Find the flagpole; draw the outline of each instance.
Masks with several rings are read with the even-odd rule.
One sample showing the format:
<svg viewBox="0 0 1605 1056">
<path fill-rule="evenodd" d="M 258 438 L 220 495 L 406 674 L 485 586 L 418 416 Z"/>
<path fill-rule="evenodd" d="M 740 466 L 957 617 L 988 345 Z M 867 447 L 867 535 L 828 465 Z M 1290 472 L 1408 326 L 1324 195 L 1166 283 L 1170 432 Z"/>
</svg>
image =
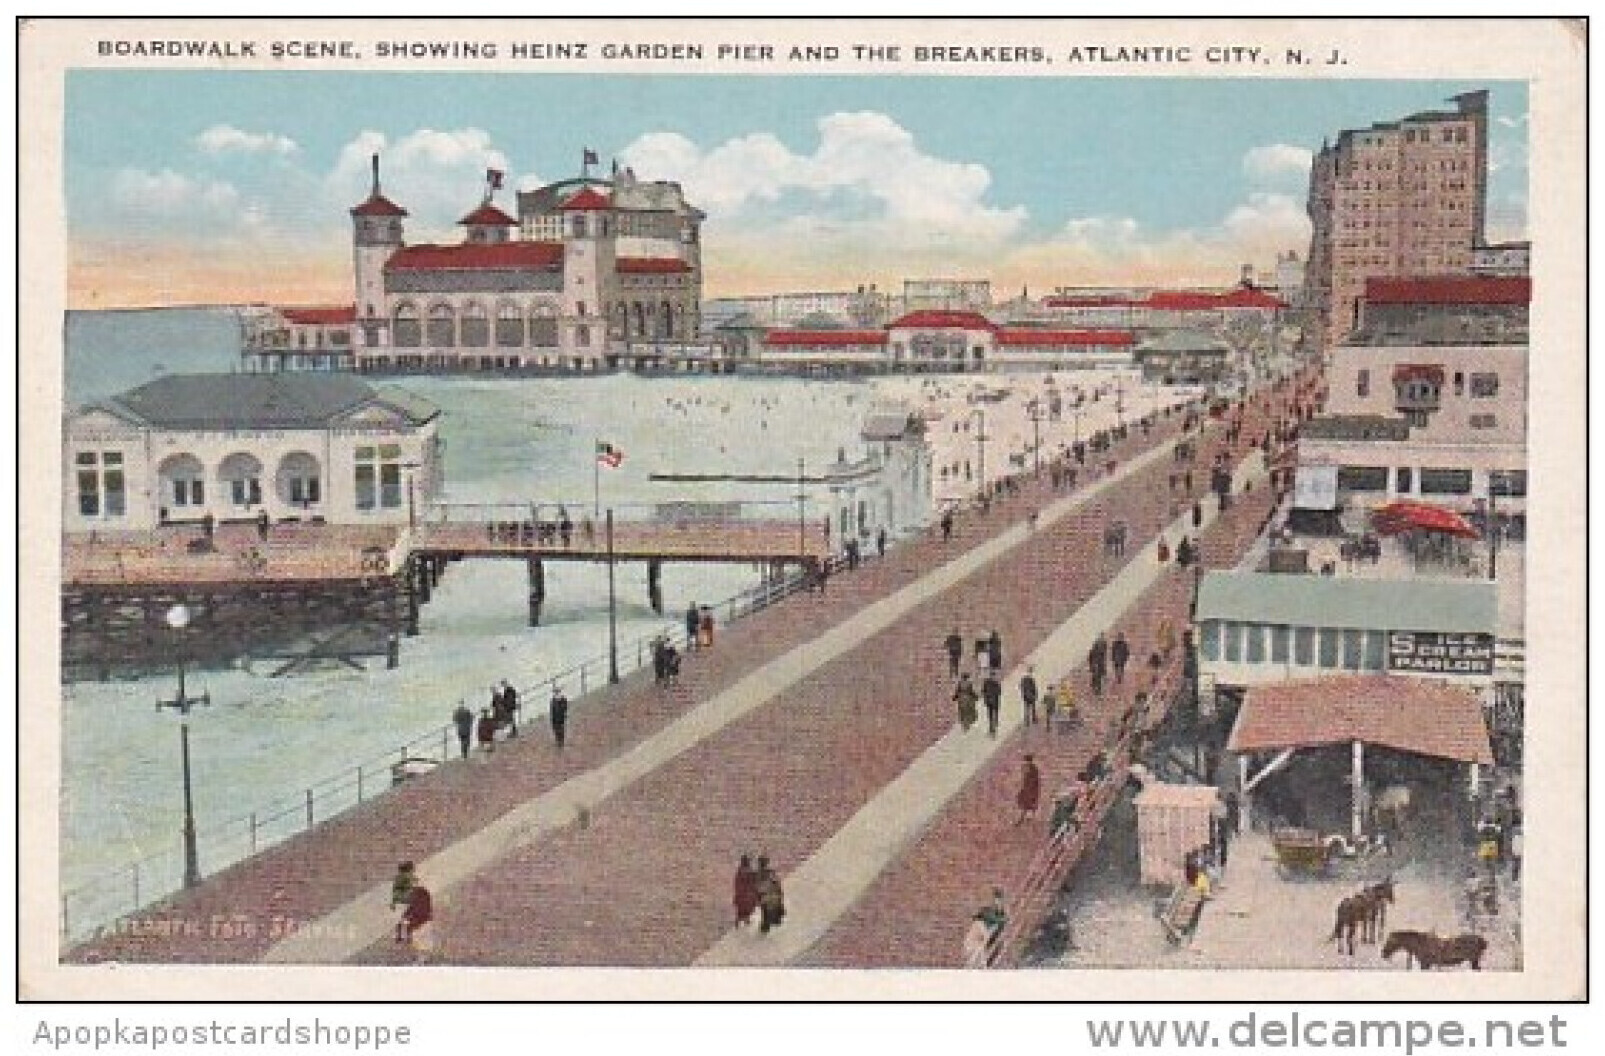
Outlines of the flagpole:
<svg viewBox="0 0 1605 1056">
<path fill-rule="evenodd" d="M 594 440 L 593 447 L 593 519 L 599 519 L 601 515 L 600 506 L 600 475 L 601 453 L 601 440 Z"/>
</svg>

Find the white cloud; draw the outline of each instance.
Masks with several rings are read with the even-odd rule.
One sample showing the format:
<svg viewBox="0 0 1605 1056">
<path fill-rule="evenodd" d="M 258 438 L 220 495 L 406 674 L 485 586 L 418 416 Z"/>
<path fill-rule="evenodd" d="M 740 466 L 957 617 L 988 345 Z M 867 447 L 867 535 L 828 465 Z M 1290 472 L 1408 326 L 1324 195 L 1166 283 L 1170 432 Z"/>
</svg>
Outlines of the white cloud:
<svg viewBox="0 0 1605 1056">
<path fill-rule="evenodd" d="M 1313 155 L 1309 149 L 1281 143 L 1253 147 L 1245 153 L 1242 163 L 1243 172 L 1251 181 L 1261 185 L 1279 185 L 1294 181 L 1302 181 L 1308 178 Z"/>
<path fill-rule="evenodd" d="M 156 172 L 126 167 L 115 174 L 111 183 L 111 198 L 118 207 L 131 212 L 163 216 L 183 213 L 216 217 L 224 215 L 238 208 L 240 201 L 240 192 L 229 183 L 186 176 L 169 169 Z"/>
<path fill-rule="evenodd" d="M 842 250 L 869 242 L 887 242 L 886 248 L 928 246 L 939 243 L 1000 247 L 1024 225 L 1028 212 L 1023 206 L 997 207 L 984 201 L 991 184 L 991 173 L 980 164 L 947 160 L 924 152 L 906 128 L 879 112 L 841 112 L 818 120 L 819 142 L 812 153 L 797 153 L 772 134 L 759 133 L 732 139 L 705 150 L 681 134 L 664 132 L 643 135 L 619 154 L 644 179 L 673 179 L 683 184 L 689 198 L 710 214 L 710 227 L 769 219 L 778 203 L 788 204 L 779 225 L 832 241 Z"/>
<path fill-rule="evenodd" d="M 207 129 L 195 136 L 195 145 L 206 154 L 219 155 L 230 153 L 292 155 L 298 152 L 299 146 L 293 139 L 273 133 L 254 133 L 245 131 L 226 124 L 218 124 Z"/>
</svg>

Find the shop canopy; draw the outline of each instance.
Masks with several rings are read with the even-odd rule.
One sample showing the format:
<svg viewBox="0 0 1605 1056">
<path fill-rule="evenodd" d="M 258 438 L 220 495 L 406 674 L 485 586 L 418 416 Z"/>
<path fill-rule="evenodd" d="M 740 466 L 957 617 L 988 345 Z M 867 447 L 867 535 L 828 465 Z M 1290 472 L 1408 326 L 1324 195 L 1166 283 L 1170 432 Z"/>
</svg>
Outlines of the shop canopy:
<svg viewBox="0 0 1605 1056">
<path fill-rule="evenodd" d="M 1374 529 L 1383 535 L 1393 535 L 1413 530 L 1439 533 L 1468 538 L 1478 538 L 1481 534 L 1460 514 L 1447 508 L 1425 503 L 1410 501 L 1398 501 L 1381 507 L 1372 512 L 1371 518 Z"/>
<path fill-rule="evenodd" d="M 1227 746 L 1235 754 L 1359 743 L 1461 762 L 1492 765 L 1493 757 L 1481 704 L 1474 691 L 1428 679 L 1391 675 L 1359 675 L 1292 681 L 1252 686 L 1247 691 Z"/>
</svg>

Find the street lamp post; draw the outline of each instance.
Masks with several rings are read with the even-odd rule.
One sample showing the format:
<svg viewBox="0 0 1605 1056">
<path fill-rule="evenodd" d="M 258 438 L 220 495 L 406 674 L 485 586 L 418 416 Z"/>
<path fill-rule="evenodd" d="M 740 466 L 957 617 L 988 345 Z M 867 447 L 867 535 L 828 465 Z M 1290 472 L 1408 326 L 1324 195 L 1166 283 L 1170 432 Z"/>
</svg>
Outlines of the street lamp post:
<svg viewBox="0 0 1605 1056">
<path fill-rule="evenodd" d="M 985 445 L 987 440 L 984 408 L 976 408 L 971 413 L 971 420 L 977 422 L 976 442 L 977 446 L 977 468 L 978 490 L 984 503 L 987 493 L 985 463 Z"/>
<path fill-rule="evenodd" d="M 1041 473 L 1040 456 L 1041 443 L 1040 438 L 1040 426 L 1042 419 L 1040 404 L 1033 402 L 1030 409 L 1030 420 L 1033 426 L 1033 475 L 1039 478 Z"/>
<path fill-rule="evenodd" d="M 408 525 L 409 529 L 416 529 L 416 521 L 415 479 L 417 470 L 421 467 L 421 463 L 409 462 L 402 465 L 407 474 L 407 503 Z"/>
<path fill-rule="evenodd" d="M 607 553 L 609 639 L 609 684 L 617 684 L 620 680 L 618 661 L 617 628 L 617 613 L 615 579 L 614 533 L 614 512 L 611 506 L 606 512 L 605 533 Z"/>
<path fill-rule="evenodd" d="M 182 830 L 184 857 L 184 886 L 191 889 L 200 883 L 200 875 L 193 804 L 190 744 L 187 716 L 194 703 L 210 704 L 209 693 L 204 692 L 200 697 L 190 697 L 187 692 L 185 678 L 184 652 L 181 644 L 176 651 L 178 656 L 178 677 L 177 694 L 173 700 L 158 699 L 156 708 L 171 707 L 187 718 L 181 725 L 181 759 L 184 818 Z M 188 606 L 178 602 L 168 610 L 164 619 L 173 631 L 181 632 L 189 625 L 191 614 Z"/>
</svg>

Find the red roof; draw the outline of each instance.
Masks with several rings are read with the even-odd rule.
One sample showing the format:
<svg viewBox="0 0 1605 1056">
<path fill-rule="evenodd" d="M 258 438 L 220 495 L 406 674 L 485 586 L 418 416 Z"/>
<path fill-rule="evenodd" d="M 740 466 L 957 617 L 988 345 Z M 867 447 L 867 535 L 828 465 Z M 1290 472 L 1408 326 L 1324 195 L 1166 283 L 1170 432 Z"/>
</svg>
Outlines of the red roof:
<svg viewBox="0 0 1605 1056">
<path fill-rule="evenodd" d="M 996 325 L 979 313 L 966 311 L 944 310 L 922 310 L 907 314 L 888 325 L 890 329 L 924 328 L 981 330 L 996 331 Z"/>
<path fill-rule="evenodd" d="M 404 217 L 409 215 L 407 211 L 380 194 L 373 194 L 367 200 L 351 209 L 350 213 L 353 217 L 366 216 L 385 216 Z"/>
<path fill-rule="evenodd" d="M 876 330 L 773 330 L 766 334 L 764 344 L 774 346 L 826 346 L 883 345 L 888 337 L 884 331 Z"/>
<path fill-rule="evenodd" d="M 355 321 L 357 312 L 354 304 L 344 306 L 290 307 L 279 308 L 279 313 L 288 323 L 300 325 L 334 325 L 349 324 Z"/>
<path fill-rule="evenodd" d="M 1142 306 L 1157 310 L 1202 311 L 1240 308 L 1276 310 L 1285 307 L 1284 302 L 1255 288 L 1239 287 L 1225 294 L 1197 291 L 1154 291 Z"/>
<path fill-rule="evenodd" d="M 1131 345 L 1135 343 L 1135 337 L 1130 331 L 1118 330 L 1070 330 L 1000 329 L 996 334 L 996 340 L 1001 345 L 1057 345 L 1066 346 Z"/>
<path fill-rule="evenodd" d="M 452 245 L 436 245 L 426 244 L 404 247 L 391 256 L 385 266 L 387 270 L 441 270 L 464 269 L 507 270 L 554 270 L 560 268 L 563 260 L 563 247 L 561 243 L 522 241 L 510 241 L 499 243 L 472 243 Z"/>
<path fill-rule="evenodd" d="M 1230 752 L 1266 751 L 1349 743 L 1353 741 L 1445 759 L 1491 764 L 1493 759 L 1481 704 L 1473 691 L 1434 680 L 1393 675 L 1378 674 L 1341 676 L 1249 686 L 1227 747 Z"/>
<path fill-rule="evenodd" d="M 560 208 L 566 211 L 574 210 L 585 211 L 608 210 L 612 208 L 611 203 L 607 197 L 601 194 L 591 187 L 587 186 L 563 202 Z"/>
<path fill-rule="evenodd" d="M 487 201 L 457 222 L 461 225 L 473 225 L 516 226 L 518 222 L 502 210 Z"/>
<path fill-rule="evenodd" d="M 1045 306 L 1053 308 L 1113 308 L 1117 307 L 1126 308 L 1133 307 L 1141 303 L 1126 296 L 1058 296 L 1045 299 Z"/>
<path fill-rule="evenodd" d="M 1372 304 L 1528 305 L 1531 300 L 1531 279 L 1523 276 L 1444 275 L 1418 278 L 1377 277 L 1367 278 L 1365 300 Z"/>
<path fill-rule="evenodd" d="M 682 259 L 670 257 L 671 258 L 617 258 L 615 263 L 616 271 L 620 273 L 685 273 L 691 270 L 690 265 Z"/>
<path fill-rule="evenodd" d="M 1442 385 L 1445 374 L 1444 366 L 1437 364 L 1409 363 L 1402 363 L 1396 365 L 1393 371 L 1393 378 L 1395 382 L 1414 380 L 1424 380 L 1433 382 Z"/>
</svg>

